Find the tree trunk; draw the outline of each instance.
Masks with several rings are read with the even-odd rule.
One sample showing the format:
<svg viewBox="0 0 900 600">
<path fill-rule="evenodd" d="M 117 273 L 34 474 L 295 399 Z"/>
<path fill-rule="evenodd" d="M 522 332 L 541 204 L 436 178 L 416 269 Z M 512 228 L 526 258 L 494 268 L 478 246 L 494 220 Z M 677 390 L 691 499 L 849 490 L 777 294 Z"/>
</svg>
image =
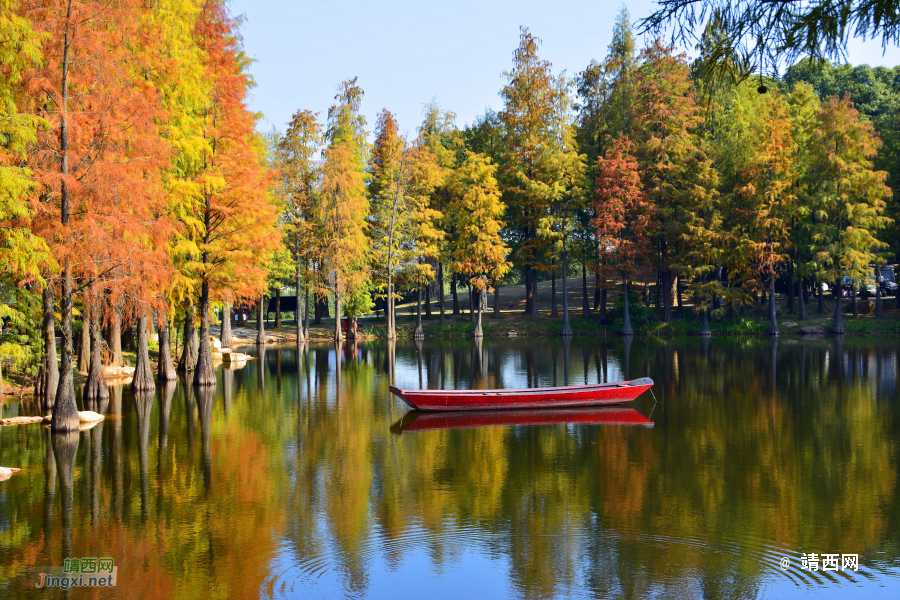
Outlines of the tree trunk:
<svg viewBox="0 0 900 600">
<path fill-rule="evenodd" d="M 583 297 L 582 316 L 585 318 L 589 318 L 591 315 L 591 311 L 588 298 L 587 283 L 586 266 L 584 262 L 582 262 L 582 285 Z"/>
<path fill-rule="evenodd" d="M 482 325 L 482 295 L 486 292 L 483 290 L 476 292 L 477 299 L 477 314 L 475 327 L 474 332 L 474 338 L 483 338 Z"/>
<path fill-rule="evenodd" d="M 593 309 L 598 310 L 600 306 L 601 298 L 604 288 L 601 287 L 601 279 L 597 271 L 595 271 L 595 279 L 594 296 Z"/>
<path fill-rule="evenodd" d="M 845 333 L 842 321 L 841 306 L 840 279 L 838 279 L 838 284 L 835 289 L 839 291 L 835 295 L 835 309 L 832 333 L 837 335 L 841 335 Z"/>
<path fill-rule="evenodd" d="M 563 250 L 562 281 L 563 311 L 563 324 L 561 334 L 563 336 L 572 336 L 573 334 L 569 321 L 568 299 L 567 282 L 567 254 L 564 241 Z"/>
<path fill-rule="evenodd" d="M 498 321 L 501 317 L 500 296 L 500 290 L 499 281 L 495 279 L 493 282 L 494 294 L 494 311 L 493 318 Z"/>
<path fill-rule="evenodd" d="M 155 385 L 149 355 L 148 342 L 150 319 L 144 310 L 137 321 L 136 352 L 136 360 L 134 373 L 131 386 L 133 390 L 140 391 L 150 391 L 155 390 Z"/>
<path fill-rule="evenodd" d="M 193 341 L 194 333 L 194 307 L 193 302 L 189 303 L 185 314 L 183 332 L 183 346 L 181 356 L 178 363 L 177 370 L 180 373 L 186 373 L 194 369 L 196 362 L 196 355 L 194 351 Z"/>
<path fill-rule="evenodd" d="M 453 315 L 458 316 L 460 312 L 458 297 L 457 278 L 455 272 L 451 278 L 451 292 L 453 303 Z M 900 296 L 900 294 L 897 295 Z"/>
<path fill-rule="evenodd" d="M 798 277 L 798 316 L 799 320 L 805 320 L 806 316 L 806 300 L 805 298 L 803 281 L 802 277 Z"/>
<path fill-rule="evenodd" d="M 74 395 L 73 370 L 72 366 L 73 338 L 71 315 L 73 299 L 73 281 L 70 257 L 66 256 L 62 266 L 61 307 L 61 321 L 60 325 L 62 341 L 59 381 L 57 386 L 51 421 L 51 432 L 77 432 L 80 422 Z M 64 117 L 60 121 L 59 143 L 60 172 L 63 176 L 60 181 L 60 222 L 63 234 L 67 233 L 70 215 L 68 184 L 69 166 L 69 142 L 68 127 L 69 119 Z M 60 108 L 64 116 L 68 111 L 68 75 L 70 66 L 71 30 L 73 3 L 69 2 L 67 10 L 66 25 L 61 66 L 62 73 L 60 91 Z M 70 439 L 71 455 L 72 460 L 68 469 L 69 477 L 63 479 L 64 486 L 68 482 L 68 491 L 64 495 L 63 511 L 64 517 L 64 529 L 68 518 L 68 534 L 63 536 L 71 541 L 71 524 L 72 472 L 78 437 L 77 433 L 58 437 L 56 444 L 61 444 Z M 67 511 L 65 497 L 69 497 Z M 57 461 L 62 462 L 60 458 L 57 454 Z"/>
<path fill-rule="evenodd" d="M 158 316 L 158 321 L 157 325 L 159 340 L 159 352 L 157 370 L 157 376 L 161 381 L 168 382 L 175 381 L 177 377 L 172 358 L 170 336 L 169 334 L 170 330 L 166 315 L 161 312 Z M 230 321 L 230 310 L 229 312 L 229 323 Z"/>
<path fill-rule="evenodd" d="M 775 293 L 775 279 L 774 268 L 770 274 L 769 306 L 770 325 L 769 332 L 769 336 L 778 336 L 779 332 L 777 324 L 776 314 Z"/>
<path fill-rule="evenodd" d="M 296 329 L 297 343 L 301 343 L 305 342 L 305 337 L 303 321 L 303 312 L 301 308 L 300 271 L 299 263 L 297 267 L 295 300 L 296 306 L 295 313 Z"/>
<path fill-rule="evenodd" d="M 281 295 L 281 291 L 279 287 L 276 291 L 276 310 L 275 329 L 282 327 L 281 308 L 281 301 L 280 303 Z"/>
<path fill-rule="evenodd" d="M 534 296 L 532 269 L 529 265 L 525 265 L 523 269 L 523 276 L 525 284 L 525 314 L 532 315 L 532 308 Z"/>
<path fill-rule="evenodd" d="M 211 353 L 209 315 L 210 307 L 209 281 L 203 281 L 201 286 L 200 307 L 200 319 L 199 344 L 196 367 L 194 371 L 193 385 L 203 387 L 216 385 L 215 373 Z"/>
<path fill-rule="evenodd" d="M 422 287 L 423 286 L 419 285 L 417 291 L 417 315 L 416 326 L 414 332 L 414 339 L 424 339 L 424 333 L 422 323 Z"/>
<path fill-rule="evenodd" d="M 439 297 L 440 323 L 443 325 L 445 321 L 445 309 L 444 286 L 444 266 L 442 260 L 438 264 L 438 277 Z"/>
<path fill-rule="evenodd" d="M 875 319 L 882 319 L 882 296 L 881 287 L 879 279 L 880 275 L 878 266 L 876 264 L 875 271 L 875 284 L 876 288 L 875 299 L 876 306 L 875 307 Z"/>
<path fill-rule="evenodd" d="M 307 286 L 305 292 L 305 307 L 304 311 L 305 315 L 304 319 L 305 321 L 305 336 L 308 341 L 310 338 L 310 295 L 309 286 Z"/>
<path fill-rule="evenodd" d="M 260 296 L 257 312 L 257 337 L 255 342 L 257 346 L 266 344 L 266 339 L 264 327 L 264 319 L 266 310 L 265 305 L 265 296 L 264 294 Z"/>
<path fill-rule="evenodd" d="M 55 334 L 54 300 L 52 291 L 49 285 L 45 285 L 42 295 L 43 304 L 44 344 L 44 389 L 45 397 L 49 400 L 55 400 L 59 383 L 60 375 L 57 357 Z"/>
<path fill-rule="evenodd" d="M 600 303 L 599 307 L 600 311 L 600 319 L 607 319 L 607 288 L 603 287 L 601 291 Z"/>
<path fill-rule="evenodd" d="M 825 310 L 824 293 L 824 289 L 823 291 L 821 283 L 817 278 L 816 282 L 816 290 L 818 298 L 818 314 L 824 314 Z"/>
<path fill-rule="evenodd" d="M 223 315 L 220 332 L 220 340 L 222 348 L 231 348 L 233 343 L 231 327 L 232 313 L 232 304 L 230 301 L 226 301 L 223 311 Z"/>
<path fill-rule="evenodd" d="M 424 287 L 425 293 L 425 317 L 430 320 L 432 316 L 431 303 L 430 284 L 426 283 Z"/>
<path fill-rule="evenodd" d="M 793 281 L 794 267 L 792 261 L 788 261 L 787 292 L 787 296 L 788 303 L 787 310 L 789 314 L 794 314 L 794 290 Z"/>
<path fill-rule="evenodd" d="M 91 312 L 91 324 L 90 331 L 92 352 L 88 377 L 83 392 L 83 400 L 104 400 L 109 398 L 109 393 L 103 371 L 101 348 L 102 332 L 102 326 L 100 318 L 100 303 L 99 298 L 95 298 Z"/>
<path fill-rule="evenodd" d="M 396 338 L 396 327 L 394 322 L 393 303 L 393 284 L 392 277 L 389 274 L 387 284 L 387 292 L 385 300 L 386 333 L 386 338 L 392 340 Z"/>
<path fill-rule="evenodd" d="M 555 267 L 552 272 L 551 279 L 551 318 L 556 318 L 559 316 L 557 307 L 556 286 L 556 272 Z"/>
<path fill-rule="evenodd" d="M 474 323 L 474 312 L 475 308 L 474 303 L 473 287 L 470 281 L 468 284 L 469 308 L 469 319 L 471 323 Z"/>
<path fill-rule="evenodd" d="M 702 319 L 700 335 L 703 337 L 708 337 L 712 335 L 712 332 L 709 324 L 707 312 L 705 306 L 702 311 Z"/>
<path fill-rule="evenodd" d="M 343 339 L 341 328 L 341 319 L 340 300 L 336 291 L 335 294 L 334 302 L 335 306 L 335 325 L 334 340 L 340 343 Z M 337 356 L 336 360 L 340 363 L 340 356 Z M 337 284 L 335 287 L 337 288 Z"/>
<path fill-rule="evenodd" d="M 531 312 L 531 320 L 535 322 L 538 320 L 538 301 L 537 270 L 533 268 L 531 270 L 531 283 L 532 281 L 531 289 L 532 293 Z"/>
<path fill-rule="evenodd" d="M 858 296 L 855 283 L 851 281 L 851 291 L 853 315 L 854 319 L 858 319 L 859 314 L 858 307 Z"/>
<path fill-rule="evenodd" d="M 122 350 L 121 335 L 122 325 L 121 310 L 117 302 L 112 311 L 112 321 L 108 330 L 108 343 L 110 351 L 110 364 L 114 366 L 122 366 Z"/>
<path fill-rule="evenodd" d="M 82 306 L 83 313 L 82 316 L 82 326 L 81 343 L 79 353 L 78 369 L 80 373 L 85 374 L 89 373 L 89 367 L 91 355 L 90 330 L 90 324 L 91 320 L 90 313 L 90 305 L 86 294 Z"/>
<path fill-rule="evenodd" d="M 668 271 L 664 271 L 661 276 L 662 282 L 662 293 L 664 310 L 663 313 L 663 322 L 667 323 L 672 321 L 672 296 L 671 292 L 672 282 L 672 274 Z"/>
<path fill-rule="evenodd" d="M 681 315 L 683 311 L 683 302 L 682 287 L 682 283 L 679 276 L 675 276 L 674 281 L 674 290 L 676 295 L 678 312 Z"/>
<path fill-rule="evenodd" d="M 624 336 L 633 336 L 633 331 L 630 319 L 629 309 L 628 286 L 627 279 L 623 279 L 623 327 L 621 333 Z"/>
</svg>

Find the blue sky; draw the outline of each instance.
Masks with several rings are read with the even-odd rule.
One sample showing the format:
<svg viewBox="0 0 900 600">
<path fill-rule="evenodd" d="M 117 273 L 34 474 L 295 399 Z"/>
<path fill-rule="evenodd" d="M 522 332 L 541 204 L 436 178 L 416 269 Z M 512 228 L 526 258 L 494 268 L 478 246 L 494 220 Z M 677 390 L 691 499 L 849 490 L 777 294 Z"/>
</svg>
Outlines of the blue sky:
<svg viewBox="0 0 900 600">
<path fill-rule="evenodd" d="M 456 113 L 459 127 L 472 120 L 488 106 L 499 110 L 503 71 L 510 68 L 512 52 L 517 45 L 520 25 L 526 25 L 542 42 L 540 56 L 552 63 L 555 74 L 565 69 L 572 77 L 594 59 L 604 58 L 620 1 L 453 0 L 448 2 L 370 1 L 291 2 L 283 0 L 232 0 L 231 12 L 246 18 L 242 30 L 246 53 L 256 61 L 250 70 L 257 83 L 250 100 L 250 109 L 264 113 L 261 130 L 281 129 L 298 108 L 319 111 L 323 119 L 341 81 L 356 76 L 365 92 L 363 107 L 371 132 L 380 109 L 388 108 L 398 120 L 401 131 L 414 136 L 422 117 L 422 106 L 433 98 L 445 109 Z M 880 42 L 853 40 L 849 48 L 849 62 L 892 66 L 900 63 L 900 49 L 892 46 L 883 57 Z M 650 14 L 656 4 L 650 0 L 626 2 L 633 21 Z"/>
</svg>

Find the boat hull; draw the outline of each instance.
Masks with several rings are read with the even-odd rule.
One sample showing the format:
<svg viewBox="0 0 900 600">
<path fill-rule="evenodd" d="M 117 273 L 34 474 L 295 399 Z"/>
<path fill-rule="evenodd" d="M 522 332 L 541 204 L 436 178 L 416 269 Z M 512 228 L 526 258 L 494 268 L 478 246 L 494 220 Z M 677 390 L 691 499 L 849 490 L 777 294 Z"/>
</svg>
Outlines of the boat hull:
<svg viewBox="0 0 900 600">
<path fill-rule="evenodd" d="M 390 391 L 399 397 L 411 407 L 421 411 L 446 411 L 563 408 L 625 404 L 631 402 L 654 384 L 648 377 L 636 380 L 605 384 L 548 388 L 537 388 L 513 390 L 502 389 L 484 390 L 402 390 L 390 385 Z"/>
<path fill-rule="evenodd" d="M 600 407 L 549 409 L 522 409 L 524 410 L 429 412 L 411 411 L 406 413 L 403 418 L 391 427 L 392 432 L 399 434 L 415 431 L 460 429 L 466 428 L 500 426 L 526 426 L 567 424 L 590 425 L 634 425 L 653 428 L 653 422 L 634 409 L 618 406 L 620 407 Z"/>
</svg>

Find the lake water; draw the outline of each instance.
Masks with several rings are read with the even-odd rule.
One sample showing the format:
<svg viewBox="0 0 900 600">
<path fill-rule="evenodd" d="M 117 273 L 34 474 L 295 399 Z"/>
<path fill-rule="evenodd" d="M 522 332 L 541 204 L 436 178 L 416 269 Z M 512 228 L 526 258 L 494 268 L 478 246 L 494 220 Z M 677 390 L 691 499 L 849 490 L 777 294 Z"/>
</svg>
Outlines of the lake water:
<svg viewBox="0 0 900 600">
<path fill-rule="evenodd" d="M 70 589 L 70 597 L 173 598 L 689 598 L 900 597 L 900 407 L 897 395 L 900 343 L 892 340 L 742 341 L 692 339 L 678 342 L 540 338 L 524 340 L 453 341 L 397 344 L 322 345 L 271 347 L 241 370 L 218 370 L 215 393 L 200 392 L 180 382 L 138 399 L 127 389 L 112 387 L 110 401 L 98 407 L 108 418 L 73 439 L 55 441 L 39 424 L 0 429 L 0 465 L 23 468 L 0 486 L 0 597 L 34 597 L 39 572 L 63 565 L 66 557 L 112 557 L 118 572 L 114 590 Z M 536 415 L 523 425 L 483 417 L 459 421 L 402 418 L 408 409 L 388 394 L 389 379 L 402 388 L 534 387 L 630 379 L 651 376 L 657 384 L 625 410 Z M 37 410 L 12 401 L 3 410 L 3 417 Z M 851 554 L 858 554 L 858 571 L 841 564 Z M 56 598 L 67 594 L 59 589 L 38 592 Z"/>
</svg>

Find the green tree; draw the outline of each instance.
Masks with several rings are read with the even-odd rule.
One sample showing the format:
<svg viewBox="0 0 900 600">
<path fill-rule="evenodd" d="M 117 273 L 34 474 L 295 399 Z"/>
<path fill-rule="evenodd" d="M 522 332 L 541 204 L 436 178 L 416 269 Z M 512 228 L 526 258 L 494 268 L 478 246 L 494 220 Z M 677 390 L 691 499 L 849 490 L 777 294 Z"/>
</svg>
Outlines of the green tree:
<svg viewBox="0 0 900 600">
<path fill-rule="evenodd" d="M 869 264 L 876 261 L 875 251 L 886 245 L 877 239 L 875 232 L 889 224 L 889 219 L 883 215 L 890 190 L 885 184 L 887 173 L 873 169 L 873 161 L 880 143 L 870 121 L 862 119 L 849 100 L 834 97 L 824 103 L 817 114 L 818 125 L 811 138 L 810 193 L 812 198 L 813 220 L 812 251 L 824 274 L 835 283 L 835 313 L 833 333 L 844 333 L 840 309 L 842 279 L 848 275 L 854 286 L 870 273 Z"/>
<path fill-rule="evenodd" d="M 505 210 L 494 174 L 498 168 L 486 157 L 468 152 L 465 160 L 450 181 L 456 199 L 451 213 L 458 223 L 459 235 L 453 242 L 452 253 L 452 269 L 468 276 L 477 294 L 477 318 L 474 337 L 482 337 L 481 317 L 482 295 L 490 289 L 490 282 L 503 277 L 512 265 L 508 260 L 509 249 L 501 237 L 501 231 L 505 225 L 502 219 Z"/>
<path fill-rule="evenodd" d="M 323 139 L 322 127 L 318 120 L 318 114 L 308 110 L 295 112 L 285 134 L 278 141 L 275 155 L 279 178 L 279 187 L 285 209 L 283 217 L 285 228 L 285 243 L 289 246 L 295 265 L 297 339 L 299 343 L 308 337 L 309 305 L 309 282 L 312 277 L 312 264 L 316 256 L 317 238 L 312 212 L 315 205 L 320 177 L 320 165 L 317 158 Z M 301 285 L 306 287 L 303 313 L 306 321 L 305 328 L 301 316 Z"/>
</svg>

